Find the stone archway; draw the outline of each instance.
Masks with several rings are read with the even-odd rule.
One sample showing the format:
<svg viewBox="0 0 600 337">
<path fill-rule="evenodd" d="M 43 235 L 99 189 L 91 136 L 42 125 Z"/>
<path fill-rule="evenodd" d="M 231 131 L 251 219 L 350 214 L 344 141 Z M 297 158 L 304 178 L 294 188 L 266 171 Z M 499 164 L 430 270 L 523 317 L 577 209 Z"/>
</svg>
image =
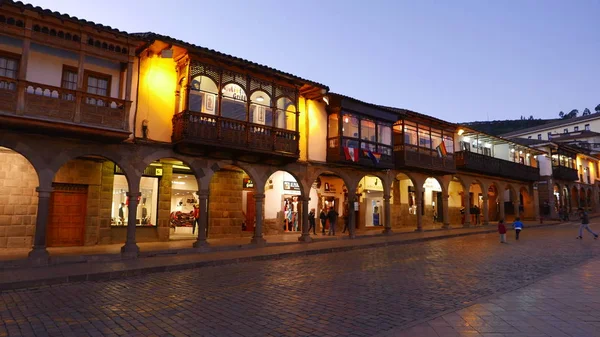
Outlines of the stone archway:
<svg viewBox="0 0 600 337">
<path fill-rule="evenodd" d="M 355 236 L 355 219 L 357 214 L 360 210 L 356 211 L 354 207 L 354 202 L 356 199 L 356 187 L 358 183 L 358 179 L 353 179 L 343 171 L 337 170 L 330 170 L 321 168 L 315 170 L 307 177 L 310 183 L 305 183 L 306 188 L 310 187 L 309 194 L 310 202 L 307 203 L 308 209 L 315 208 L 315 217 L 320 220 L 316 224 L 317 230 L 320 230 L 323 235 L 336 235 L 344 230 L 345 224 L 348 224 L 348 234 L 351 238 Z M 322 212 L 326 218 L 320 218 Z"/>
<path fill-rule="evenodd" d="M 420 230 L 418 220 L 421 215 L 417 213 L 417 205 L 420 201 L 422 193 L 422 182 L 419 186 L 417 179 L 408 173 L 402 172 L 396 172 L 393 180 L 390 185 L 391 191 L 390 195 L 391 197 L 390 203 L 391 213 L 391 225 L 393 230 L 402 232 Z"/>
</svg>

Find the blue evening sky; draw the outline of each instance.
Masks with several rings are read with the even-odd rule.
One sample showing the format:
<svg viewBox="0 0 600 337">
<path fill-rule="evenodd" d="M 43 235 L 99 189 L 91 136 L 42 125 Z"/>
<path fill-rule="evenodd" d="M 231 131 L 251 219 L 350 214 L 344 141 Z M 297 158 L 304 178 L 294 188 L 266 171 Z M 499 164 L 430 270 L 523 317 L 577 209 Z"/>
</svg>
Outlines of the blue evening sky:
<svg viewBox="0 0 600 337">
<path fill-rule="evenodd" d="M 194 0 L 106 0 L 100 1 L 62 0 L 29 0 L 32 4 L 132 32 L 152 31 L 267 65 L 329 86 L 332 91 L 372 103 L 407 108 L 453 122 L 518 118 L 532 115 L 536 118 L 555 118 L 561 110 L 567 112 L 575 108 L 582 112 L 586 107 L 593 111 L 600 102 L 600 0 L 594 0 L 445 0 L 378 0 L 364 1 L 342 0 L 311 0 L 297 1 L 275 0 Z"/>
</svg>

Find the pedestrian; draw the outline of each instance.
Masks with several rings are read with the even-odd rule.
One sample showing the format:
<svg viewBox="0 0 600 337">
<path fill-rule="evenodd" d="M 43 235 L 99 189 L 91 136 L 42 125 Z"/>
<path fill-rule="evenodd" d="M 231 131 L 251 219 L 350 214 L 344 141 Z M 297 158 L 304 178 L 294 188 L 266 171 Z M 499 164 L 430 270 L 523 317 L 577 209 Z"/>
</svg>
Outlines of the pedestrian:
<svg viewBox="0 0 600 337">
<path fill-rule="evenodd" d="M 327 213 L 326 215 L 325 209 L 322 209 L 319 216 L 322 228 L 322 235 L 325 235 L 325 231 L 327 218 Z"/>
<path fill-rule="evenodd" d="M 330 207 L 328 213 L 327 212 L 327 217 L 329 221 L 329 230 L 328 235 L 332 235 L 335 236 L 336 224 L 338 216 L 338 214 L 334 209 L 334 207 Z"/>
<path fill-rule="evenodd" d="M 194 204 L 193 207 L 193 217 L 194 219 L 192 225 L 192 234 L 195 234 L 195 230 L 197 225 L 199 229 L 199 206 L 198 204 Z"/>
<path fill-rule="evenodd" d="M 315 224 L 315 210 L 316 209 L 312 208 L 309 213 L 308 216 L 309 226 L 308 233 L 312 229 L 314 235 L 316 235 L 315 229 L 316 225 Z"/>
<path fill-rule="evenodd" d="M 594 239 L 598 239 L 598 234 L 597 234 L 590 229 L 589 224 L 589 218 L 587 212 L 586 213 L 582 207 L 578 208 L 579 215 L 581 219 L 581 223 L 579 229 L 579 235 L 576 239 L 582 239 L 583 229 L 585 229 L 589 232 L 594 236 Z"/>
<path fill-rule="evenodd" d="M 349 224 L 348 213 L 345 209 L 344 212 L 343 217 L 344 223 L 344 227 L 342 233 L 344 233 L 348 230 L 349 232 Z"/>
<path fill-rule="evenodd" d="M 521 231 L 522 231 L 523 227 L 523 223 L 521 222 L 519 217 L 517 217 L 513 223 L 513 227 L 515 230 L 516 236 L 516 240 L 519 240 L 519 236 Z"/>
<path fill-rule="evenodd" d="M 498 222 L 498 232 L 500 235 L 500 242 L 503 243 L 507 243 L 506 240 L 506 227 L 503 219 L 500 219 Z"/>
</svg>

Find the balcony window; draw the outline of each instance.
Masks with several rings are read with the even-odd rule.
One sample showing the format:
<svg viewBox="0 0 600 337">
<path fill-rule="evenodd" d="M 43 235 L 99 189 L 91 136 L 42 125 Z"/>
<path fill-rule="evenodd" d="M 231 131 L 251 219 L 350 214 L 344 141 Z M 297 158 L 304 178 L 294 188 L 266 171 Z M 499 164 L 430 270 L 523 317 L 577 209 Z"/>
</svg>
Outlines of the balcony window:
<svg viewBox="0 0 600 337">
<path fill-rule="evenodd" d="M 413 145 L 417 146 L 418 145 L 417 138 L 417 131 L 416 124 L 405 122 L 404 131 L 404 144 L 409 145 Z"/>
<path fill-rule="evenodd" d="M 360 131 L 361 139 L 364 140 L 371 142 L 375 142 L 377 141 L 376 136 L 376 130 L 375 123 L 371 121 L 367 120 L 361 120 L 361 129 Z"/>
<path fill-rule="evenodd" d="M 290 98 L 286 97 L 282 97 L 277 100 L 277 107 L 275 119 L 277 128 L 284 129 L 292 131 L 296 131 L 296 119 L 297 113 L 295 104 Z"/>
<path fill-rule="evenodd" d="M 110 87 L 111 77 L 112 76 L 93 72 L 85 71 L 85 90 L 87 93 L 99 96 L 110 96 Z M 92 105 L 103 106 L 107 106 L 107 101 L 103 99 L 99 98 L 91 97 L 86 97 L 86 103 Z"/>
<path fill-rule="evenodd" d="M 378 135 L 377 140 L 379 144 L 377 153 L 378 152 L 382 154 L 388 155 L 392 156 L 392 147 L 391 149 L 392 141 L 392 136 L 391 127 L 388 125 L 378 124 L 377 129 L 378 127 Z"/>
<path fill-rule="evenodd" d="M 342 127 L 343 136 L 346 137 L 358 138 L 359 136 L 359 120 L 358 118 L 351 115 L 346 114 L 344 115 L 343 116 L 343 129 Z"/>
<path fill-rule="evenodd" d="M 273 125 L 273 117 L 271 105 L 271 100 L 270 96 L 266 93 L 262 91 L 256 91 L 251 94 L 250 99 L 250 116 L 249 120 L 251 123 L 264 125 L 271 126 Z"/>
<path fill-rule="evenodd" d="M 243 88 L 238 85 L 233 83 L 229 83 L 224 86 L 222 90 L 222 99 L 221 116 L 227 118 L 236 120 L 245 121 L 246 119 L 246 103 L 247 99 L 246 94 Z"/>
<path fill-rule="evenodd" d="M 330 148 L 335 148 L 339 146 L 339 119 L 338 114 L 330 114 L 329 116 L 328 127 L 328 143 Z"/>
<path fill-rule="evenodd" d="M 441 130 L 433 129 L 431 129 L 431 144 L 433 149 L 435 149 L 440 145 L 442 141 L 442 137 Z"/>
<path fill-rule="evenodd" d="M 218 92 L 217 85 L 211 78 L 204 76 L 195 76 L 190 85 L 189 108 L 190 111 L 206 113 L 207 114 L 215 115 L 218 108 L 218 99 L 217 101 Z"/>
<path fill-rule="evenodd" d="M 18 59 L 4 56 L 0 56 L 0 76 L 9 78 L 16 79 L 18 72 L 18 67 L 19 63 Z"/>
<path fill-rule="evenodd" d="M 577 126 L 575 126 L 574 129 L 575 132 L 579 131 L 579 127 Z"/>
<path fill-rule="evenodd" d="M 585 131 L 590 131 L 590 124 L 585 124 L 584 129 L 585 127 Z"/>
<path fill-rule="evenodd" d="M 542 135 L 540 134 L 538 134 L 537 137 L 538 140 L 542 140 Z"/>
<path fill-rule="evenodd" d="M 430 131 L 427 129 L 418 128 L 418 134 L 419 142 L 418 144 L 420 148 L 432 149 L 431 148 L 431 144 Z"/>
<path fill-rule="evenodd" d="M 77 69 L 64 66 L 63 71 L 61 83 L 61 87 L 66 89 L 73 90 L 77 90 L 78 80 L 78 76 Z M 75 95 L 72 93 L 63 93 L 62 97 L 66 100 L 73 101 L 75 100 Z"/>
</svg>

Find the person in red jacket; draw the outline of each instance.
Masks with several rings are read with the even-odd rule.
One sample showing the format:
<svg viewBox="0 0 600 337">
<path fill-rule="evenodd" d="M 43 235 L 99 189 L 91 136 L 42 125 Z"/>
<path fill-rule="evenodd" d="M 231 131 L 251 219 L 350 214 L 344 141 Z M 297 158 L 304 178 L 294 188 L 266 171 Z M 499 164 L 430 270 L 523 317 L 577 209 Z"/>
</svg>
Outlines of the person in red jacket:
<svg viewBox="0 0 600 337">
<path fill-rule="evenodd" d="M 500 235 L 500 242 L 503 243 L 507 243 L 506 240 L 506 227 L 503 219 L 500 219 L 498 222 L 498 232 Z"/>
<path fill-rule="evenodd" d="M 194 204 L 193 207 L 193 218 L 194 218 L 192 226 L 192 234 L 196 234 L 195 233 L 196 226 L 199 226 L 199 206 L 198 204 Z"/>
</svg>

